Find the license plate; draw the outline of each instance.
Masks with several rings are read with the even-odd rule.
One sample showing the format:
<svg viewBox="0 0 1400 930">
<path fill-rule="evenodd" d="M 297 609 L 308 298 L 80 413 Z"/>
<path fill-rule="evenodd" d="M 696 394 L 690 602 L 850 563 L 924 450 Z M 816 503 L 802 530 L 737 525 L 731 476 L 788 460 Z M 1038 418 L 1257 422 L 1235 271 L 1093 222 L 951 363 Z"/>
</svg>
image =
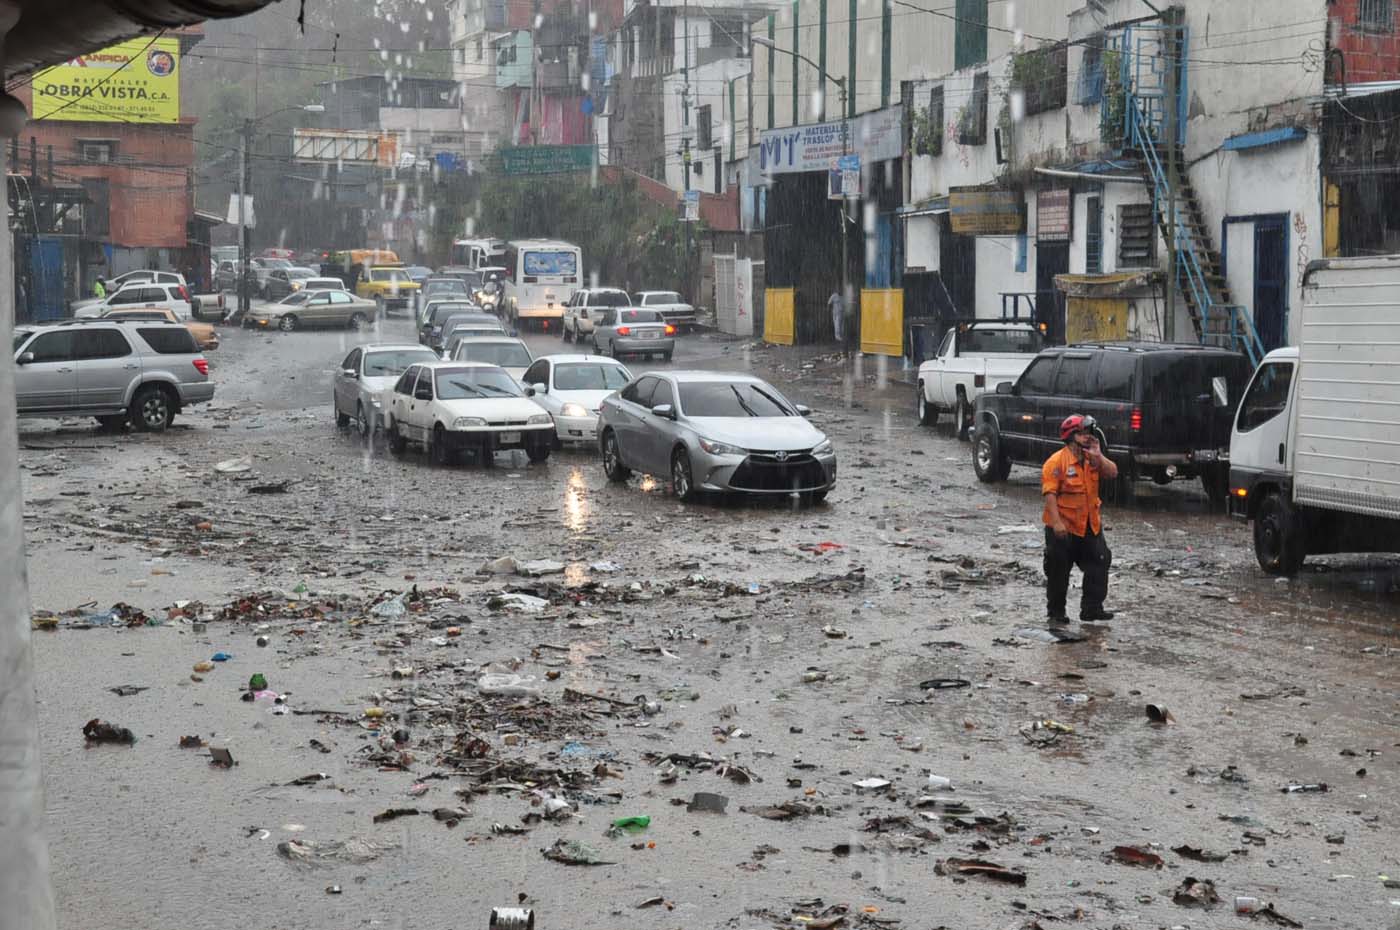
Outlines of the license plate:
<svg viewBox="0 0 1400 930">
<path fill-rule="evenodd" d="M 1221 457 L 1217 450 L 1199 450 L 1194 453 L 1194 460 L 1198 462 L 1207 462 L 1205 463 L 1216 462 Z"/>
<path fill-rule="evenodd" d="M 661 331 L 653 329 L 647 329 L 645 330 L 639 330 L 638 335 L 644 337 L 656 337 Z"/>
<path fill-rule="evenodd" d="M 517 432 L 503 432 L 498 435 L 498 443 L 503 445 L 510 444 L 519 443 L 521 439 L 521 433 Z"/>
</svg>

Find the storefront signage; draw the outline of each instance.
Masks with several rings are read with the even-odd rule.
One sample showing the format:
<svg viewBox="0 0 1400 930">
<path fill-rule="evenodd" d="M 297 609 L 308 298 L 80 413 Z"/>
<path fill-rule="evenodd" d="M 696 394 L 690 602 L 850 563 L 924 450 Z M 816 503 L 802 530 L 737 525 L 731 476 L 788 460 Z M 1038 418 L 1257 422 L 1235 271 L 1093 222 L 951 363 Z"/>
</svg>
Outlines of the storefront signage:
<svg viewBox="0 0 1400 930">
<path fill-rule="evenodd" d="M 71 59 L 65 63 L 39 72 L 32 82 L 32 111 L 35 120 L 137 123 L 178 123 L 180 118 L 178 60 L 181 40 L 173 38 L 138 38 Z"/>
<path fill-rule="evenodd" d="M 902 151 L 902 108 L 892 107 L 862 115 L 853 120 L 804 125 L 764 131 L 760 136 L 759 155 L 759 169 L 764 175 L 835 170 L 843 154 L 856 154 L 864 165 L 901 157 Z"/>
<path fill-rule="evenodd" d="M 961 189 L 952 188 L 949 194 L 949 210 L 952 232 L 956 234 L 979 236 L 1017 235 L 1023 228 L 1022 198 L 1015 191 L 1005 190 Z"/>
<path fill-rule="evenodd" d="M 1040 190 L 1037 195 L 1037 212 L 1036 237 L 1038 242 L 1070 242 L 1072 235 L 1072 201 L 1070 189 Z"/>
</svg>

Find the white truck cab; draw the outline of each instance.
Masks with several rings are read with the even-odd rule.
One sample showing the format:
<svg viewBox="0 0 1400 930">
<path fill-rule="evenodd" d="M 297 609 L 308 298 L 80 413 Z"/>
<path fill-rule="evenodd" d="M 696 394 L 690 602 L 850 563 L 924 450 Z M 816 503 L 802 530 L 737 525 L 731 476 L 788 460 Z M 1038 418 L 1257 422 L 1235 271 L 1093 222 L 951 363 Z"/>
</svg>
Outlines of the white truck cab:
<svg viewBox="0 0 1400 930">
<path fill-rule="evenodd" d="M 1256 558 L 1266 573 L 1294 575 L 1309 554 L 1400 551 L 1400 344 L 1400 256 L 1315 260 L 1305 273 L 1300 345 L 1275 350 L 1266 355 L 1253 375 L 1237 412 L 1230 443 L 1230 512 L 1252 521 Z"/>
</svg>

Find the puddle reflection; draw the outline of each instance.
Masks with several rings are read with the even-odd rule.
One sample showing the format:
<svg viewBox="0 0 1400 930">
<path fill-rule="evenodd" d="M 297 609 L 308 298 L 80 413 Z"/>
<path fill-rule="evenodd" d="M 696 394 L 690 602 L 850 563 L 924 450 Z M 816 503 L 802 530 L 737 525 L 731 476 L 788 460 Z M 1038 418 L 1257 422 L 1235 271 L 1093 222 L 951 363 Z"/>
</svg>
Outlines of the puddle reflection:
<svg viewBox="0 0 1400 930">
<path fill-rule="evenodd" d="M 587 487 L 582 468 L 574 467 L 571 471 L 566 485 L 563 518 L 566 528 L 572 532 L 582 532 L 587 528 L 592 509 L 587 494 Z"/>
</svg>

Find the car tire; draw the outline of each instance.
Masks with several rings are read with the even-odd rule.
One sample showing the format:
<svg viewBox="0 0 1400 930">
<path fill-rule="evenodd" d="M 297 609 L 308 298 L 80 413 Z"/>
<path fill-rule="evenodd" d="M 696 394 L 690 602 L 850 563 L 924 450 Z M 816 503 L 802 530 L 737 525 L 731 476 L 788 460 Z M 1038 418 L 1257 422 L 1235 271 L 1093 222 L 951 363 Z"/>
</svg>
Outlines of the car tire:
<svg viewBox="0 0 1400 930">
<path fill-rule="evenodd" d="M 609 481 L 618 483 L 625 482 L 631 475 L 631 471 L 623 462 L 620 447 L 615 432 L 610 429 L 604 432 L 602 447 L 602 457 L 605 474 Z"/>
<path fill-rule="evenodd" d="M 595 335 L 592 340 L 592 352 L 596 355 L 603 355 L 601 348 Z"/>
<path fill-rule="evenodd" d="M 809 496 L 810 503 L 815 504 L 820 504 L 824 502 L 828 495 L 829 489 L 824 489 L 812 492 Z"/>
<path fill-rule="evenodd" d="M 408 443 L 406 439 L 402 436 L 398 429 L 397 422 L 390 424 L 388 430 L 388 444 L 391 452 L 396 455 L 401 455 L 406 451 Z"/>
<path fill-rule="evenodd" d="M 356 312 L 350 316 L 348 324 L 350 330 L 358 332 L 363 330 L 367 322 L 366 318 L 362 313 Z"/>
<path fill-rule="evenodd" d="M 1253 533 L 1256 558 L 1261 569 L 1269 574 L 1287 577 L 1295 576 L 1301 568 L 1306 557 L 1302 544 L 1303 534 L 1297 514 L 1285 497 L 1280 492 L 1271 492 L 1264 498 L 1254 519 Z"/>
<path fill-rule="evenodd" d="M 345 430 L 349 427 L 351 419 L 349 415 L 344 413 L 337 407 L 335 410 L 335 419 L 336 427 L 341 430 Z"/>
<path fill-rule="evenodd" d="M 561 341 L 567 343 L 571 341 L 570 331 L 566 323 L 561 323 L 560 331 Z"/>
<path fill-rule="evenodd" d="M 615 344 L 615 341 L 609 339 L 607 355 L 608 356 L 615 359 L 619 358 L 618 351 Z"/>
<path fill-rule="evenodd" d="M 374 431 L 372 422 L 366 415 L 362 404 L 357 403 L 356 418 L 358 426 L 358 431 L 361 439 L 368 441 L 372 440 Z"/>
<path fill-rule="evenodd" d="M 550 456 L 552 450 L 550 441 L 539 441 L 527 445 L 526 452 L 529 461 L 534 464 L 539 464 L 547 461 Z"/>
<path fill-rule="evenodd" d="M 685 502 L 693 500 L 697 495 L 694 485 L 693 473 L 688 452 L 681 447 L 673 452 L 671 464 L 671 474 L 673 489 L 678 500 Z"/>
<path fill-rule="evenodd" d="M 297 317 L 293 314 L 287 314 L 279 318 L 278 327 L 282 332 L 291 332 L 295 331 L 298 325 Z"/>
<path fill-rule="evenodd" d="M 173 420 L 175 412 L 175 403 L 168 388 L 161 385 L 149 384 L 138 389 L 133 397 L 129 412 L 129 418 L 132 425 L 136 430 L 144 432 L 161 432 L 168 428 Z"/>
<path fill-rule="evenodd" d="M 446 443 L 445 436 L 446 431 L 441 424 L 436 424 L 433 430 L 431 442 L 428 450 L 430 462 L 438 466 L 451 466 L 454 462 L 455 456 Z"/>
<path fill-rule="evenodd" d="M 956 438 L 961 441 L 968 441 L 971 422 L 971 411 L 964 393 L 959 392 L 956 399 L 954 411 L 954 426 Z"/>
<path fill-rule="evenodd" d="M 925 385 L 921 380 L 917 387 L 917 412 L 919 423 L 924 426 L 930 427 L 936 425 L 940 414 L 936 406 L 928 402 L 925 392 Z"/>
<path fill-rule="evenodd" d="M 1011 465 L 1000 448 L 999 432 L 993 424 L 985 423 L 978 427 L 973 439 L 973 464 L 977 476 L 983 483 L 992 483 L 1005 480 L 1009 474 Z"/>
<path fill-rule="evenodd" d="M 119 431 L 127 424 L 128 420 L 126 414 L 111 415 L 97 416 L 96 419 L 103 428 L 110 431 Z"/>
</svg>

